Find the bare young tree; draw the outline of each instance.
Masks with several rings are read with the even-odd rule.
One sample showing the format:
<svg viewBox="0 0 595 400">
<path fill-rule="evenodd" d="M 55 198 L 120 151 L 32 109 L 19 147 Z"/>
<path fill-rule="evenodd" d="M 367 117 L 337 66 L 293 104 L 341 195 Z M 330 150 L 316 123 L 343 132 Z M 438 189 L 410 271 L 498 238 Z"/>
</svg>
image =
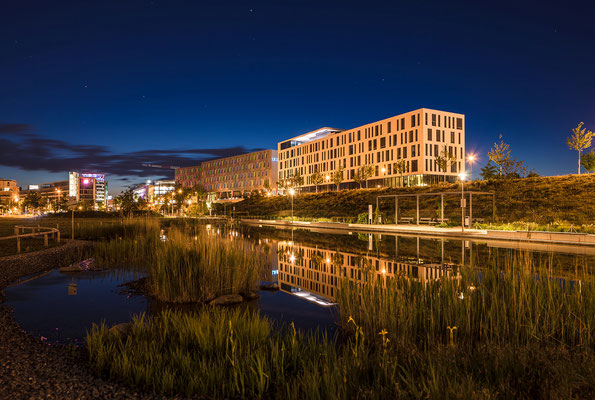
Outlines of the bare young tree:
<svg viewBox="0 0 595 400">
<path fill-rule="evenodd" d="M 502 134 L 499 135 L 500 143 L 494 143 L 492 148 L 488 153 L 489 160 L 498 166 L 499 175 L 503 176 L 505 175 L 504 170 L 505 165 L 510 164 L 510 145 L 506 143 L 502 140 Z"/>
<path fill-rule="evenodd" d="M 343 166 L 340 165 L 333 173 L 332 176 L 333 183 L 337 186 L 337 190 L 339 190 L 340 186 L 340 185 L 343 181 L 343 174 L 344 170 Z"/>
<path fill-rule="evenodd" d="M 311 183 L 315 185 L 316 187 L 316 192 L 318 192 L 318 187 L 324 182 L 324 178 L 322 174 L 322 173 L 317 170 L 311 175 Z"/>
<path fill-rule="evenodd" d="M 450 170 L 452 166 L 457 162 L 457 157 L 449 150 L 445 144 L 441 152 L 435 156 L 435 160 L 437 165 L 439 169 L 446 173 Z M 444 182 L 446 182 L 446 175 L 444 175 Z"/>
<path fill-rule="evenodd" d="M 570 149 L 578 151 L 578 173 L 580 176 L 581 170 L 581 154 L 583 150 L 589 148 L 591 144 L 594 133 L 583 128 L 584 123 L 580 122 L 576 128 L 572 129 L 573 134 L 567 139 L 567 144 Z"/>
<path fill-rule="evenodd" d="M 404 173 L 408 172 L 407 164 L 405 160 L 399 160 L 394 163 L 393 164 L 393 171 L 396 173 L 400 174 L 401 180 L 401 186 L 404 186 L 404 182 L 403 175 Z"/>
<path fill-rule="evenodd" d="M 371 165 L 363 165 L 358 168 L 354 176 L 353 180 L 360 185 L 360 188 L 362 188 L 362 185 L 365 181 L 367 187 L 368 180 L 373 176 L 374 172 L 374 167 Z"/>
</svg>

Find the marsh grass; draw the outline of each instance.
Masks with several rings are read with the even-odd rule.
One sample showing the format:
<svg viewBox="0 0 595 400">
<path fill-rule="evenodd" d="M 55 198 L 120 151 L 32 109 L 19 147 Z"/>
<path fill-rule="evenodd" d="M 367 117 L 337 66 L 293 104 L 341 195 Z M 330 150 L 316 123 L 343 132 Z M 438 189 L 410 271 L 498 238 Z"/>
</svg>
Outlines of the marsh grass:
<svg viewBox="0 0 595 400">
<path fill-rule="evenodd" d="M 154 229 L 137 232 L 133 235 L 94 244 L 94 255 L 101 265 L 148 272 L 150 294 L 163 301 L 183 303 L 188 302 L 205 302 L 223 294 L 242 293 L 255 290 L 264 263 L 263 256 L 254 246 L 247 241 L 211 235 L 193 228 L 171 227 L 163 237 Z"/>
<path fill-rule="evenodd" d="M 578 270 L 574 280 L 552 278 L 552 270 L 546 261 L 537 265 L 532 257 L 522 254 L 508 258 L 504 270 L 463 268 L 458 279 L 447 278 L 424 282 L 402 276 L 394 278 L 382 278 L 364 266 L 361 281 L 343 280 L 338 295 L 341 318 L 345 329 L 350 330 L 349 324 L 344 323 L 351 317 L 359 322 L 368 335 L 386 329 L 390 340 L 405 344 L 418 344 L 448 343 L 450 337 L 447 327 L 457 327 L 454 336 L 457 344 L 471 347 L 488 344 L 496 346 L 523 346 L 533 343 L 595 350 L 595 287 L 586 265 Z"/>
</svg>

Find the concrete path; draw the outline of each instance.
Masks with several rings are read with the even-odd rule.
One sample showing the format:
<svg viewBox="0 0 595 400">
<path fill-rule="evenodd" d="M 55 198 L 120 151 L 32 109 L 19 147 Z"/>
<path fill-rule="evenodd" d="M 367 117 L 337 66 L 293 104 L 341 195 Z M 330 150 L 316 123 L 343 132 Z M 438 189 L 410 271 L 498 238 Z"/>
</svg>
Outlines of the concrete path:
<svg viewBox="0 0 595 400">
<path fill-rule="evenodd" d="M 575 233 L 529 231 L 511 231 L 466 229 L 462 231 L 460 227 L 450 228 L 443 228 L 424 225 L 366 224 L 356 224 L 325 222 L 311 222 L 295 221 L 275 220 L 261 220 L 241 219 L 245 223 L 252 224 L 282 226 L 288 227 L 293 226 L 297 227 L 330 229 L 350 231 L 416 235 L 420 236 L 443 237 L 462 239 L 485 240 L 499 240 L 506 241 L 578 245 L 595 247 L 595 235 L 589 234 Z"/>
</svg>

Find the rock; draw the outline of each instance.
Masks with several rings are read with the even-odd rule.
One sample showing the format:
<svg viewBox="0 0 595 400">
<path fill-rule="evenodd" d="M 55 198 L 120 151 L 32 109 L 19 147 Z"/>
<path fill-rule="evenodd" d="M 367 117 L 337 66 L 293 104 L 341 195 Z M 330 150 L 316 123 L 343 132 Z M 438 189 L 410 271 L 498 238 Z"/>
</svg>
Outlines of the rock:
<svg viewBox="0 0 595 400">
<path fill-rule="evenodd" d="M 123 340 L 125 340 L 132 331 L 132 323 L 128 322 L 129 323 L 121 323 L 113 326 L 109 329 L 109 333 Z"/>
<path fill-rule="evenodd" d="M 263 290 L 271 290 L 269 291 L 279 290 L 279 287 L 277 282 L 273 282 L 269 283 L 265 283 L 260 285 L 260 289 Z"/>
<path fill-rule="evenodd" d="M 70 264 L 69 266 L 59 268 L 59 272 L 71 272 L 92 271 L 97 271 L 102 269 L 98 268 L 96 262 L 94 258 L 90 258 L 77 263 Z"/>
<path fill-rule="evenodd" d="M 59 268 L 59 272 L 80 272 L 82 271 L 82 267 L 77 263 L 67 266 Z"/>
<path fill-rule="evenodd" d="M 209 302 L 212 305 L 225 306 L 237 304 L 243 302 L 243 298 L 241 295 L 237 294 L 231 294 L 227 295 L 220 296 Z"/>
<path fill-rule="evenodd" d="M 241 293 L 241 295 L 245 300 L 250 301 L 257 299 L 260 297 L 258 294 L 252 291 L 248 292 L 245 292 Z"/>
</svg>

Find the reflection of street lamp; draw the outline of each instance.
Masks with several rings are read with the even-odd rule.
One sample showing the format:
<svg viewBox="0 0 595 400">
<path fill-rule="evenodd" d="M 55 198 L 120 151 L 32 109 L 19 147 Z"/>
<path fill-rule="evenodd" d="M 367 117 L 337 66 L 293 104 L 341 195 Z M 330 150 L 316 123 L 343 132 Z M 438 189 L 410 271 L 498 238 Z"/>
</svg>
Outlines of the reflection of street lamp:
<svg viewBox="0 0 595 400">
<path fill-rule="evenodd" d="M 291 197 L 291 216 L 292 224 L 294 219 L 293 214 L 293 197 L 295 193 L 295 191 L 292 187 L 289 191 L 289 193 Z"/>
<path fill-rule="evenodd" d="M 470 166 L 470 178 L 471 182 L 473 180 L 472 171 L 472 166 L 476 159 L 476 157 L 474 154 L 470 154 L 467 158 L 467 160 Z"/>
<path fill-rule="evenodd" d="M 461 182 L 461 204 L 462 228 L 462 232 L 464 232 L 465 218 L 466 199 L 464 197 L 464 182 L 466 178 L 466 177 L 465 173 L 459 173 L 459 178 Z"/>
</svg>

